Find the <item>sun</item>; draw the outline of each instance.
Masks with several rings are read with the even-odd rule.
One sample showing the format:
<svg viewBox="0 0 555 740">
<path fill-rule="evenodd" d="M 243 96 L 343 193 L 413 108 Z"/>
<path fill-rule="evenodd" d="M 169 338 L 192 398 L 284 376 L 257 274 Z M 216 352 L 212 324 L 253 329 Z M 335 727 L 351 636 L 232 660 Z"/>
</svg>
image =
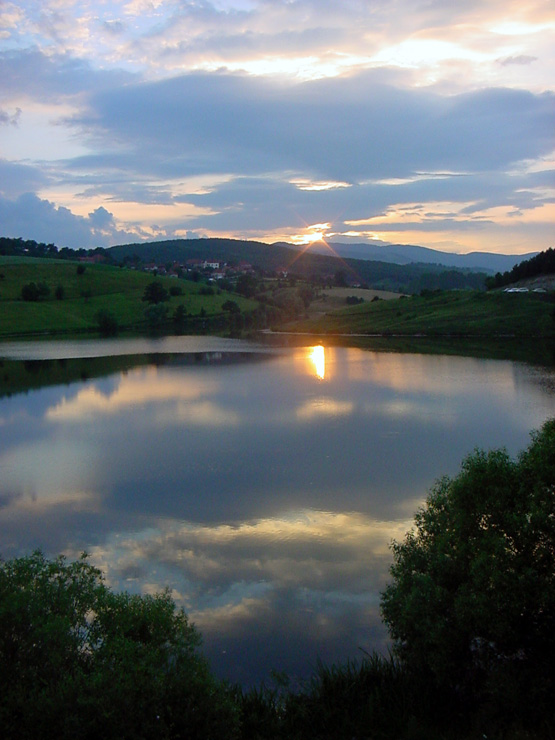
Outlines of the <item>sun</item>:
<svg viewBox="0 0 555 740">
<path fill-rule="evenodd" d="M 327 234 L 332 225 L 328 223 L 320 223 L 308 226 L 304 234 L 297 235 L 294 239 L 295 243 L 301 246 L 309 246 L 317 242 L 325 242 Z"/>
</svg>

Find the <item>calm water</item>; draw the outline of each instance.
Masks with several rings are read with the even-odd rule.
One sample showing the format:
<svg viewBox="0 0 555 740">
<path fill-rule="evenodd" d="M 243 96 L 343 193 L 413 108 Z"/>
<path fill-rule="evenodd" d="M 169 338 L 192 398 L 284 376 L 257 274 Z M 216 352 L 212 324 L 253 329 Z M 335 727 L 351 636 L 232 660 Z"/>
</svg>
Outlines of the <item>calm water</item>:
<svg viewBox="0 0 555 740">
<path fill-rule="evenodd" d="M 271 668 L 304 678 L 318 660 L 344 660 L 386 646 L 386 634 L 379 617 L 379 594 L 387 579 L 391 538 L 401 538 L 435 478 L 457 472 L 461 459 L 475 447 L 506 447 L 513 455 L 528 444 L 530 431 L 555 414 L 555 370 L 506 361 L 317 347 L 270 349 L 235 341 L 204 338 L 176 338 L 171 340 L 13 344 L 0 347 L 0 498 L 0 554 L 5 558 L 40 547 L 48 553 L 75 556 L 86 549 L 114 587 L 150 594 L 168 584 L 204 635 L 205 650 L 218 674 L 247 685 L 268 678 Z"/>
</svg>

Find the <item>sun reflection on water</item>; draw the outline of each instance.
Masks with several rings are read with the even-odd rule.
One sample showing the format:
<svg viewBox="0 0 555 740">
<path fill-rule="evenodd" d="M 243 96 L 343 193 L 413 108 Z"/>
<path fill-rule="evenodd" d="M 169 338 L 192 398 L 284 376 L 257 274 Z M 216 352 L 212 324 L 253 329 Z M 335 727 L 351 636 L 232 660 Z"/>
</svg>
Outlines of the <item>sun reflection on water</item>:
<svg viewBox="0 0 555 740">
<path fill-rule="evenodd" d="M 320 345 L 310 348 L 310 353 L 309 357 L 314 366 L 314 370 L 317 377 L 322 380 L 325 378 L 325 351 L 323 346 Z"/>
</svg>

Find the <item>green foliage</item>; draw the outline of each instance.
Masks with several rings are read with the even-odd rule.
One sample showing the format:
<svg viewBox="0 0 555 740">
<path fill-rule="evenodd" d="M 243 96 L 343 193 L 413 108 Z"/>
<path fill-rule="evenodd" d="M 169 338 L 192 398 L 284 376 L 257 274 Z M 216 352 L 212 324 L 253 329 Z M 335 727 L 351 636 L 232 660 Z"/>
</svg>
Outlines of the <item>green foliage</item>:
<svg viewBox="0 0 555 740">
<path fill-rule="evenodd" d="M 173 314 L 172 319 L 174 330 L 178 334 L 183 332 L 186 318 L 187 312 L 183 304 L 179 304 L 176 308 Z"/>
<path fill-rule="evenodd" d="M 25 301 L 30 301 L 35 302 L 47 298 L 50 293 L 50 289 L 46 283 L 42 282 L 37 283 L 31 282 L 24 285 L 21 290 L 21 298 Z"/>
<path fill-rule="evenodd" d="M 227 689 L 213 679 L 205 661 L 198 653 L 200 638 L 182 610 L 178 610 L 168 592 L 145 597 L 113 593 L 105 585 L 99 571 L 88 563 L 85 556 L 71 564 L 61 557 L 49 562 L 39 551 L 30 556 L 1 563 L 0 570 L 0 724 L 4 740 L 96 738 L 110 739 L 141 738 L 232 738 L 237 736 L 238 721 L 235 708 Z"/>
<path fill-rule="evenodd" d="M 402 542 L 393 543 L 394 562 L 391 571 L 393 581 L 382 594 L 382 612 L 395 643 L 395 651 L 405 665 L 427 670 L 440 684 L 450 686 L 487 713 L 502 712 L 507 721 L 514 715 L 524 722 L 553 715 L 552 698 L 555 687 L 553 668 L 555 664 L 555 419 L 533 434 L 530 446 L 514 462 L 504 450 L 479 451 L 466 458 L 457 477 L 440 479 L 415 517 L 415 527 Z"/>
<path fill-rule="evenodd" d="M 228 300 L 223 303 L 221 307 L 223 311 L 226 311 L 230 313 L 238 313 L 240 312 L 240 308 L 236 301 L 230 300 Z"/>
<path fill-rule="evenodd" d="M 486 284 L 489 289 L 497 288 L 514 283 L 520 280 L 532 278 L 541 275 L 550 275 L 555 273 L 555 248 L 550 248 L 541 252 L 528 260 L 521 262 L 514 266 L 511 270 L 504 273 L 497 273 L 494 278 L 488 278 Z"/>
<path fill-rule="evenodd" d="M 111 312 L 105 309 L 100 309 L 97 313 L 95 318 L 98 324 L 98 328 L 101 335 L 106 337 L 118 335 L 118 324 L 116 316 Z"/>
<path fill-rule="evenodd" d="M 151 304 L 155 305 L 169 300 L 169 293 L 165 288 L 160 281 L 155 280 L 149 283 L 145 288 L 142 300 Z"/>
<path fill-rule="evenodd" d="M 236 285 L 236 292 L 241 295 L 245 297 L 250 298 L 254 296 L 257 290 L 258 282 L 254 275 L 250 274 L 243 274 L 239 276 Z"/>
<path fill-rule="evenodd" d="M 153 280 L 150 274 L 132 269 L 123 269 L 108 265 L 88 264 L 84 275 L 76 275 L 76 263 L 68 260 L 37 259 L 17 256 L 0 257 L 4 278 L 1 283 L 2 289 L 0 297 L 0 337 L 48 332 L 52 334 L 63 332 L 66 336 L 69 332 L 98 331 L 97 313 L 102 309 L 114 315 L 120 330 L 139 332 L 145 332 L 144 308 L 146 304 L 141 300 L 146 287 Z M 241 311 L 253 311 L 256 303 L 243 298 L 223 293 L 217 296 L 199 296 L 197 286 L 185 281 L 175 286 L 176 280 L 168 277 L 162 277 L 157 279 L 169 293 L 172 287 L 182 287 L 182 296 L 171 296 L 166 303 L 169 314 L 173 313 L 179 303 L 186 303 L 188 315 L 197 315 L 203 306 L 208 317 L 214 317 L 221 312 L 221 304 L 232 296 L 240 306 Z M 64 291 L 63 305 L 53 300 L 21 301 L 21 288 L 29 282 L 42 283 L 52 286 L 63 285 Z M 188 322 L 187 331 L 195 332 L 200 328 Z M 169 321 L 164 325 L 166 330 L 171 331 L 172 325 Z M 221 321 L 221 330 L 226 329 L 226 321 Z"/>
<path fill-rule="evenodd" d="M 534 293 L 511 295 L 499 293 L 447 291 L 438 293 L 426 292 L 426 297 L 416 296 L 404 299 L 366 303 L 331 313 L 317 320 L 300 322 L 294 326 L 301 331 L 336 333 L 424 335 L 433 336 L 477 336 L 489 337 L 498 336 L 551 337 L 554 333 L 549 296 Z"/>
<path fill-rule="evenodd" d="M 146 308 L 144 313 L 147 324 L 148 330 L 150 333 L 155 334 L 161 333 L 167 320 L 167 314 L 168 310 L 166 306 L 159 303 L 153 303 Z"/>
<path fill-rule="evenodd" d="M 315 292 L 313 288 L 309 285 L 303 285 L 298 287 L 298 294 L 303 303 L 306 310 L 315 297 Z"/>
<path fill-rule="evenodd" d="M 312 678 L 297 690 L 293 690 L 286 676 L 274 675 L 275 686 L 255 688 L 241 695 L 243 738 L 265 740 L 350 740 L 354 738 L 375 738 L 397 740 L 426 740 L 448 736 L 445 732 L 456 715 L 456 705 L 446 692 L 439 691 L 430 682 L 412 674 L 396 660 L 375 654 L 366 656 L 363 661 L 329 666 L 319 663 Z M 465 737 L 462 732 L 455 737 Z"/>
<path fill-rule="evenodd" d="M 347 278 L 344 270 L 339 269 L 334 272 L 334 285 L 338 287 L 346 287 L 348 283 L 347 282 Z"/>
</svg>

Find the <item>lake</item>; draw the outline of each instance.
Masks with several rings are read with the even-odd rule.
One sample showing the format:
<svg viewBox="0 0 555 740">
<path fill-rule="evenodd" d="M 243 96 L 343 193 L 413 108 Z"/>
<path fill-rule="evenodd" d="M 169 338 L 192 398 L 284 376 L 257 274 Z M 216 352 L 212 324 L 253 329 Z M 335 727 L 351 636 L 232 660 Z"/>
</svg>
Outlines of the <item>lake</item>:
<svg viewBox="0 0 555 740">
<path fill-rule="evenodd" d="M 529 433 L 555 414 L 555 368 L 521 362 L 314 345 L 289 348 L 207 337 L 173 337 L 168 339 L 16 343 L 0 344 L 0 553 L 3 559 L 41 548 L 48 554 L 76 557 L 85 549 L 114 588 L 149 594 L 168 586 L 203 634 L 205 651 L 217 675 L 248 685 L 269 679 L 271 668 L 301 679 L 308 676 L 318 661 L 344 661 L 362 656 L 361 650 L 387 650 L 387 634 L 379 618 L 379 595 L 388 579 L 391 539 L 402 538 L 433 482 L 443 474 L 457 474 L 461 460 L 475 448 L 506 447 L 512 455 L 529 445 Z"/>
</svg>

